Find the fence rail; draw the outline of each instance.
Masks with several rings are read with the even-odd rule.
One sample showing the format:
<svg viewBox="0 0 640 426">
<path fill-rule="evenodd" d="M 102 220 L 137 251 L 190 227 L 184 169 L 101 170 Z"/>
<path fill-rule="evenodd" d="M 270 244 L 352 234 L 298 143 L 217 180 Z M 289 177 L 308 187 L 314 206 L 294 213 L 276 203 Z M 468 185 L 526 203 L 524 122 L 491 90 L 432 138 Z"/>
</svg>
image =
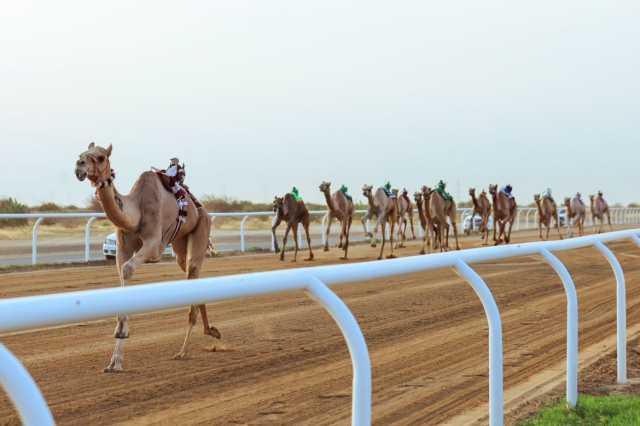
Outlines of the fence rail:
<svg viewBox="0 0 640 426">
<path fill-rule="evenodd" d="M 106 214 L 97 212 L 85 212 L 81 213 L 35 213 L 13 214 L 0 214 L 0 220 L 13 219 L 21 219 L 34 220 L 32 231 L 31 264 L 35 266 L 38 262 L 38 233 L 41 223 L 46 219 L 87 219 L 84 232 L 84 261 L 88 263 L 91 259 L 91 236 L 92 224 L 98 219 L 106 219 Z M 273 212 L 233 212 L 217 213 L 209 213 L 212 219 L 212 232 L 215 230 L 215 218 L 235 218 L 240 219 L 239 234 L 239 246 L 241 252 L 245 252 L 247 248 L 246 241 L 246 222 L 249 218 L 266 217 L 273 217 Z M 524 207 L 518 209 L 514 227 L 515 231 L 536 228 L 538 212 L 536 208 Z M 640 208 L 624 208 L 611 208 L 611 218 L 613 224 L 631 224 L 640 223 Z M 326 236 L 325 232 L 328 215 L 327 211 L 310 211 L 311 216 L 321 216 L 321 241 L 324 246 Z M 473 209 L 469 208 L 457 208 L 458 224 L 461 232 L 464 224 L 464 218 L 470 216 Z M 300 247 L 304 245 L 303 233 L 299 232 L 298 237 Z M 587 224 L 593 225 L 593 220 L 590 214 L 587 214 Z M 423 231 L 417 223 L 418 235 L 422 238 Z M 355 214 L 364 215 L 367 210 L 357 210 Z M 273 237 L 271 237 L 271 250 L 275 249 Z M 559 208 L 560 213 L 564 212 L 564 208 Z M 569 222 L 565 221 L 565 227 Z"/>
<path fill-rule="evenodd" d="M 327 286 L 365 281 L 444 268 L 453 268 L 473 289 L 480 299 L 489 325 L 489 417 L 491 426 L 503 425 L 504 409 L 503 376 L 503 340 L 500 314 L 493 295 L 481 277 L 469 264 L 528 255 L 541 255 L 560 277 L 567 296 L 567 403 L 574 408 L 577 401 L 578 347 L 578 299 L 570 273 L 553 252 L 589 247 L 595 247 L 603 254 L 612 267 L 616 278 L 617 353 L 618 383 L 626 383 L 626 299 L 624 273 L 614 254 L 604 243 L 630 239 L 640 248 L 640 228 L 556 241 L 547 241 L 480 248 L 387 260 L 253 273 L 229 276 L 76 292 L 0 300 L 0 333 L 17 331 L 98 319 L 120 314 L 135 314 L 191 305 L 299 289 L 304 289 L 329 312 L 338 325 L 347 343 L 353 367 L 352 425 L 367 425 L 371 424 L 371 365 L 365 340 L 356 320 L 345 304 Z M 17 408 L 24 423 L 28 425 L 53 425 L 53 418 L 36 384 L 24 368 L 5 347 L 0 344 L 0 382 Z"/>
</svg>

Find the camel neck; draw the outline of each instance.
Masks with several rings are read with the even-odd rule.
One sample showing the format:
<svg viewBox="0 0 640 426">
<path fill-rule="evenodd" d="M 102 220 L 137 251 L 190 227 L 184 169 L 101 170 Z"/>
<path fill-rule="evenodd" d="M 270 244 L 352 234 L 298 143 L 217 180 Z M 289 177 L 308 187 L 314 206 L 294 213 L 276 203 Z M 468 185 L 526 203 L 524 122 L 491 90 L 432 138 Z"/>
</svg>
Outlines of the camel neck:
<svg viewBox="0 0 640 426">
<path fill-rule="evenodd" d="M 478 201 L 478 200 L 475 195 L 476 194 L 471 194 L 472 202 L 477 211 L 478 209 L 479 211 L 480 207 Z"/>
<path fill-rule="evenodd" d="M 331 197 L 329 191 L 323 191 L 324 196 L 328 207 L 331 212 L 335 212 L 336 210 Z"/>
<path fill-rule="evenodd" d="M 105 213 L 111 222 L 118 228 L 119 228 L 131 231 L 135 230 L 136 224 L 126 215 L 124 207 L 125 201 L 124 197 L 120 194 L 118 192 L 113 184 L 109 185 L 105 185 L 97 189 L 96 193 L 101 203 Z"/>
</svg>

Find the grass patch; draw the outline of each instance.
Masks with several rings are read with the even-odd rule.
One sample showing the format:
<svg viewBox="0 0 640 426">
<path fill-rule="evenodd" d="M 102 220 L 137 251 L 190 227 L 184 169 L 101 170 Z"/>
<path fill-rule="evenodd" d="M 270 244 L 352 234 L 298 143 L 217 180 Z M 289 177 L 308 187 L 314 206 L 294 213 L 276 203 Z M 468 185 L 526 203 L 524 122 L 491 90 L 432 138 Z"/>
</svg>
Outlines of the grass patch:
<svg viewBox="0 0 640 426">
<path fill-rule="evenodd" d="M 521 426 L 594 425 L 609 425 L 613 426 L 626 425 L 640 425 L 640 397 L 634 396 L 606 396 L 600 397 L 581 395 L 575 411 L 567 409 L 564 402 L 543 410 L 534 418 L 521 423 Z"/>
</svg>

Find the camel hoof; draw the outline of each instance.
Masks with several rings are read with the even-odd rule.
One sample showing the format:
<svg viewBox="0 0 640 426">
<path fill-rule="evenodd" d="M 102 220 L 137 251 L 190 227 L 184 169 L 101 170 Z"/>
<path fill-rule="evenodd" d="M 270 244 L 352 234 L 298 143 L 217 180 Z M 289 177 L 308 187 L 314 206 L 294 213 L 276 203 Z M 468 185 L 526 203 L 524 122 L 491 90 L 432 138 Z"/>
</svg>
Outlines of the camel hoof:
<svg viewBox="0 0 640 426">
<path fill-rule="evenodd" d="M 298 260 L 295 259 L 291 260 L 291 263 L 296 263 L 297 261 Z M 282 260 L 284 260 L 283 258 Z"/>
<path fill-rule="evenodd" d="M 382 260 L 383 258 L 384 257 L 380 256 L 376 259 L 378 260 Z"/>
<path fill-rule="evenodd" d="M 207 335 L 209 335 L 215 338 L 220 339 L 221 339 L 221 334 L 217 328 L 213 326 L 209 325 L 207 330 L 205 330 L 204 334 Z"/>
<path fill-rule="evenodd" d="M 304 261 L 313 261 L 314 259 L 314 257 L 312 256 L 304 259 L 306 260 Z"/>
<path fill-rule="evenodd" d="M 393 254 L 390 254 L 385 257 L 388 259 L 392 259 L 397 257 Z"/>
<path fill-rule="evenodd" d="M 123 368 L 120 366 L 118 367 L 110 365 L 103 369 L 104 374 L 105 373 L 120 373 L 124 372 Z"/>
<path fill-rule="evenodd" d="M 345 256 L 343 256 L 339 258 L 341 259 L 339 260 L 347 260 L 349 259 Z"/>
<path fill-rule="evenodd" d="M 181 360 L 186 358 L 186 353 L 184 352 L 180 352 L 176 354 L 171 358 L 174 360 Z"/>
<path fill-rule="evenodd" d="M 426 250 L 420 250 L 419 254 L 422 255 L 426 254 L 425 251 Z"/>
<path fill-rule="evenodd" d="M 328 252 L 329 251 L 329 247 L 326 247 L 326 245 L 323 249 L 324 252 Z"/>
<path fill-rule="evenodd" d="M 280 256 L 280 261 L 284 261 L 284 259 L 285 261 L 284 256 Z"/>
</svg>

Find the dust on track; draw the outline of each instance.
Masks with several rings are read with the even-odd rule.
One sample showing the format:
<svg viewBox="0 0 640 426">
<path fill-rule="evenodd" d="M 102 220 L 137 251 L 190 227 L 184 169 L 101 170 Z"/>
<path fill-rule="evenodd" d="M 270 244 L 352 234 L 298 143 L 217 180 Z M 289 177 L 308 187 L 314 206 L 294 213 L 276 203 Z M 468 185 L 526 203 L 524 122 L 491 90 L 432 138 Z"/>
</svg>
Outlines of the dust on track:
<svg viewBox="0 0 640 426">
<path fill-rule="evenodd" d="M 351 407 L 351 366 L 344 340 L 330 317 L 301 291 L 209 304 L 210 320 L 222 331 L 224 350 L 211 351 L 213 340 L 196 329 L 189 358 L 178 362 L 170 359 L 180 346 L 185 331 L 186 309 L 132 316 L 131 335 L 125 349 L 125 374 L 102 374 L 111 353 L 114 320 L 105 320 L 1 336 L 0 340 L 22 360 L 40 386 L 59 424 L 349 424 Z M 362 327 L 370 350 L 373 372 L 373 419 L 376 424 L 437 424 L 488 401 L 487 328 L 482 308 L 472 290 L 452 270 L 440 270 L 336 287 L 335 292 L 348 304 Z M 503 320 L 506 387 L 522 382 L 565 357 L 566 299 L 556 274 L 538 257 L 525 257 L 475 265 L 495 295 Z M 581 348 L 592 345 L 615 333 L 615 281 L 607 261 L 594 249 L 582 249 L 558 254 L 574 276 L 579 295 Z M 0 278 L 0 297 L 12 297 L 115 286 L 118 281 L 113 265 L 3 274 Z M 216 276 L 310 265 L 306 262 L 280 263 L 271 254 L 210 259 L 204 266 L 203 276 Z M 640 300 L 640 266 L 634 256 L 640 252 L 631 242 L 610 244 L 619 257 L 626 274 L 629 326 L 637 323 Z M 170 264 L 143 265 L 131 285 L 182 278 L 176 266 Z M 0 424 L 19 424 L 17 416 L 5 396 L 0 396 Z M 352 249 L 351 262 L 372 260 L 378 250 L 359 245 Z M 317 250 L 314 266 L 338 263 L 339 250 L 326 253 Z M 398 255 L 415 255 L 419 246 L 413 242 Z M 517 241 L 534 240 L 534 232 L 517 233 Z M 465 247 L 477 245 L 478 239 L 465 239 Z"/>
</svg>

